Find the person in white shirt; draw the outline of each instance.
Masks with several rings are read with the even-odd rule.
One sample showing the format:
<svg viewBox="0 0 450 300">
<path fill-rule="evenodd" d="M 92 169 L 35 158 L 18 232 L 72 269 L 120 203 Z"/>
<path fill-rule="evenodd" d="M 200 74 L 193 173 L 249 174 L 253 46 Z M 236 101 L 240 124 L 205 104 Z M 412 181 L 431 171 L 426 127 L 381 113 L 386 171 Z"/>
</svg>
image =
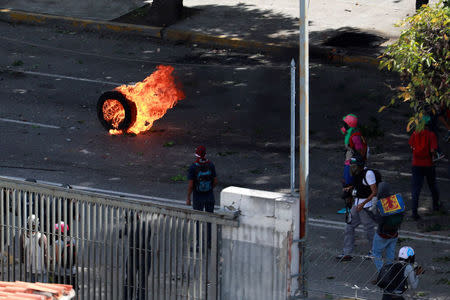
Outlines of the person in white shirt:
<svg viewBox="0 0 450 300">
<path fill-rule="evenodd" d="M 355 155 L 351 160 L 351 172 L 354 177 L 354 185 L 347 188 L 349 190 L 353 190 L 354 201 L 350 213 L 350 217 L 346 225 L 344 241 L 343 253 L 335 258 L 341 261 L 347 261 L 352 260 L 352 253 L 354 248 L 355 230 L 360 224 L 363 224 L 369 244 L 369 249 L 372 249 L 373 235 L 374 237 L 376 223 L 373 214 L 370 210 L 372 207 L 372 203 L 377 194 L 377 181 L 375 171 L 365 168 L 365 162 L 361 155 Z M 371 256 L 371 252 L 369 250 L 369 256 Z"/>
<path fill-rule="evenodd" d="M 47 264 L 48 250 L 46 235 L 38 231 L 39 225 L 39 218 L 34 214 L 27 217 L 27 223 L 28 227 L 25 232 L 20 235 L 20 243 L 21 263 L 24 263 L 26 268 L 27 278 L 32 282 L 41 282 L 45 283 L 48 282 Z"/>
</svg>

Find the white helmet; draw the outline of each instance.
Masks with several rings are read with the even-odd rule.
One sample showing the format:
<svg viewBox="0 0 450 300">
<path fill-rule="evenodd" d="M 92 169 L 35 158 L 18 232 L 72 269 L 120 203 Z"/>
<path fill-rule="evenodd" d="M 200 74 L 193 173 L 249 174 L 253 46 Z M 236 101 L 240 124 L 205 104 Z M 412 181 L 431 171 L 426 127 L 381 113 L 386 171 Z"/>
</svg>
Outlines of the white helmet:
<svg viewBox="0 0 450 300">
<path fill-rule="evenodd" d="M 35 226 L 35 228 L 38 228 L 39 224 L 39 219 L 36 215 L 32 214 L 33 215 L 30 215 L 27 219 L 28 226 L 32 227 Z"/>
<path fill-rule="evenodd" d="M 403 259 L 407 259 L 415 255 L 414 249 L 408 246 L 403 246 L 399 251 L 398 257 Z"/>
</svg>

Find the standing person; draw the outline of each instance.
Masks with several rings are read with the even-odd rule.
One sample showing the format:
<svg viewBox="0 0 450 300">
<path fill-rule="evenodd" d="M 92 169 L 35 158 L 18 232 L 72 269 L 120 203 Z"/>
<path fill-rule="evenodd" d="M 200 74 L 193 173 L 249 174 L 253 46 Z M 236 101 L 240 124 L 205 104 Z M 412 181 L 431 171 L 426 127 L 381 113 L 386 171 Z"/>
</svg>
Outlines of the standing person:
<svg viewBox="0 0 450 300">
<path fill-rule="evenodd" d="M 372 249 L 372 245 L 374 234 L 374 229 L 376 224 L 374 220 L 373 213 L 369 210 L 372 206 L 372 200 L 377 194 L 377 176 L 374 170 L 365 168 L 365 162 L 361 155 L 355 155 L 351 160 L 351 172 L 354 177 L 354 185 L 344 189 L 349 190 L 353 189 L 354 202 L 350 212 L 350 220 L 347 222 L 345 231 L 343 253 L 335 258 L 341 261 L 347 261 L 352 260 L 351 252 L 353 252 L 354 244 L 354 238 L 355 230 L 361 223 L 364 226 L 369 244 L 369 248 Z M 369 251 L 369 256 L 371 256 L 370 250 Z"/>
<path fill-rule="evenodd" d="M 217 177 L 215 167 L 212 162 L 205 158 L 206 154 L 206 148 L 203 146 L 198 146 L 195 152 L 196 160 L 190 167 L 188 171 L 188 188 L 186 204 L 189 206 L 191 205 L 191 194 L 193 194 L 193 199 L 192 203 L 194 211 L 195 210 L 210 212 L 214 212 L 214 206 L 215 202 L 213 190 L 217 183 Z M 207 243 L 208 249 L 211 245 L 211 224 L 207 223 Z M 199 231 L 198 229 L 199 225 L 197 222 L 197 242 L 198 240 L 198 235 Z M 197 243 L 196 247 L 198 247 Z"/>
<path fill-rule="evenodd" d="M 27 217 L 27 224 L 28 228 L 20 235 L 20 249 L 21 263 L 25 263 L 26 267 L 27 277 L 30 277 L 31 282 L 39 282 L 48 283 L 48 276 L 47 272 L 48 268 L 47 264 L 48 250 L 47 240 L 46 235 L 39 232 L 39 218 L 34 214 Z"/>
<path fill-rule="evenodd" d="M 395 249 L 398 238 L 398 233 L 403 217 L 403 213 L 399 213 L 387 216 L 383 216 L 379 213 L 375 214 L 378 225 L 377 231 L 374 235 L 372 250 L 375 266 L 379 272 L 383 264 L 382 256 L 385 251 L 386 263 L 393 263 L 395 256 Z M 389 185 L 385 182 L 381 182 L 378 186 L 378 193 L 377 198 L 380 200 L 388 197 L 392 195 Z"/>
<path fill-rule="evenodd" d="M 77 258 L 77 253 L 76 248 L 75 239 L 70 236 L 70 227 L 62 221 L 55 224 L 56 241 L 55 242 L 55 256 L 56 265 L 55 276 L 54 280 L 58 283 L 71 284 L 76 292 L 77 290 L 77 270 L 76 266 Z M 60 280 L 56 280 L 56 278 L 60 278 Z"/>
<path fill-rule="evenodd" d="M 350 160 L 355 153 L 359 153 L 366 161 L 367 157 L 367 144 L 364 138 L 357 127 L 358 123 L 358 119 L 356 115 L 352 114 L 347 114 L 349 115 L 344 116 L 342 120 L 343 125 L 340 130 L 344 136 L 345 156 L 344 164 L 343 181 L 343 187 L 346 188 L 353 185 L 354 181 L 353 177 L 350 171 Z M 344 192 L 342 196 L 345 202 L 345 208 L 338 211 L 338 213 L 347 213 L 348 215 L 348 210 L 351 206 L 352 200 L 351 194 Z"/>
<path fill-rule="evenodd" d="M 382 300 L 404 300 L 403 294 L 408 288 L 415 289 L 417 288 L 419 281 L 419 277 L 417 276 L 423 274 L 423 268 L 415 264 L 415 254 L 414 249 L 408 246 L 404 246 L 399 251 L 398 257 L 399 261 L 392 264 L 385 264 L 381 270 L 377 279 L 377 285 L 383 289 L 383 295 Z"/>
<path fill-rule="evenodd" d="M 435 167 L 433 163 L 433 158 L 437 148 L 437 139 L 435 134 L 429 130 L 428 125 L 430 120 L 430 116 L 424 116 L 423 120 L 425 123 L 425 128 L 420 131 L 414 131 L 409 140 L 409 144 L 412 150 L 412 214 L 412 218 L 417 221 L 421 218 L 418 213 L 418 203 L 420 194 L 424 179 L 425 177 L 426 179 L 432 195 L 433 207 L 433 211 L 439 211 L 440 207 L 439 197 L 439 193 L 436 180 L 436 174 Z"/>
<path fill-rule="evenodd" d="M 123 295 L 122 299 L 146 299 L 150 293 L 146 289 L 146 284 L 151 265 L 151 231 L 150 222 L 141 216 L 140 214 L 130 213 L 126 218 L 126 225 L 123 234 L 128 235 L 128 255 L 126 259 L 126 272 L 123 287 Z"/>
<path fill-rule="evenodd" d="M 213 189 L 217 184 L 217 177 L 215 167 L 212 162 L 205 158 L 206 154 L 206 148 L 203 146 L 198 146 L 195 152 L 196 160 L 190 167 L 188 171 L 188 188 L 186 205 L 191 206 L 191 194 L 193 194 L 193 209 L 202 211 L 213 212 L 215 203 Z"/>
</svg>

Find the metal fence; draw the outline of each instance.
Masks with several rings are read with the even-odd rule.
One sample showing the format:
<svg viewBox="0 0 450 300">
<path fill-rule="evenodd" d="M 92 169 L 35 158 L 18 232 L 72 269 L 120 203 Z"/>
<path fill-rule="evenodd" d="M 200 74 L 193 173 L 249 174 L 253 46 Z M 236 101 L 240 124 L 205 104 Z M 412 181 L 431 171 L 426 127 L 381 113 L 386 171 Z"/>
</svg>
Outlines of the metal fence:
<svg viewBox="0 0 450 300">
<path fill-rule="evenodd" d="M 0 178 L 1 199 L 0 212 L 0 246 L 1 250 L 0 275 L 1 280 L 44 281 L 73 284 L 79 299 L 216 299 L 219 287 L 218 274 L 220 270 L 218 263 L 221 226 L 237 226 L 237 221 L 227 214 L 219 215 L 196 211 L 186 208 L 148 202 L 16 180 Z"/>
<path fill-rule="evenodd" d="M 383 290 L 375 284 L 378 273 L 372 258 L 369 254 L 369 244 L 366 239 L 365 233 L 361 227 L 356 233 L 355 248 L 352 261 L 345 261 L 336 258 L 342 253 L 345 223 L 317 219 L 309 221 L 309 236 L 307 244 L 305 257 L 306 265 L 305 275 L 307 279 L 308 294 L 313 299 L 319 298 L 324 299 L 354 298 L 363 299 L 382 299 Z M 400 230 L 395 252 L 395 258 L 401 246 L 410 246 L 414 248 L 416 255 L 416 263 L 424 268 L 425 273 L 419 276 L 419 286 L 414 290 L 410 288 L 402 295 L 406 299 L 450 299 L 448 288 L 450 281 L 449 273 L 450 251 L 450 240 L 446 235 L 441 236 L 429 233 L 418 233 Z"/>
</svg>

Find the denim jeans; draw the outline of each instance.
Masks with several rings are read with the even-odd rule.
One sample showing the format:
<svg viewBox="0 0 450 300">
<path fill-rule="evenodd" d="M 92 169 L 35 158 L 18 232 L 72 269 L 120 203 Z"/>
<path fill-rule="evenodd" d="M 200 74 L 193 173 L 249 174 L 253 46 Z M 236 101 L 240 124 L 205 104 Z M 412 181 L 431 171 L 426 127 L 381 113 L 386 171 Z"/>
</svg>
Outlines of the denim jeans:
<svg viewBox="0 0 450 300">
<path fill-rule="evenodd" d="M 413 166 L 412 169 L 412 211 L 413 215 L 417 215 L 418 207 L 419 196 L 423 185 L 424 178 L 426 178 L 428 185 L 432 195 L 433 206 L 433 210 L 439 210 L 439 192 L 437 187 L 435 167 L 433 166 L 428 167 L 418 166 Z"/>
<path fill-rule="evenodd" d="M 388 239 L 382 238 L 378 233 L 374 233 L 372 251 L 374 258 L 374 262 L 378 272 L 383 267 L 383 258 L 382 260 L 383 250 L 385 253 L 386 259 L 386 263 L 393 263 L 395 256 L 395 249 L 398 238 L 394 238 Z"/>
</svg>

